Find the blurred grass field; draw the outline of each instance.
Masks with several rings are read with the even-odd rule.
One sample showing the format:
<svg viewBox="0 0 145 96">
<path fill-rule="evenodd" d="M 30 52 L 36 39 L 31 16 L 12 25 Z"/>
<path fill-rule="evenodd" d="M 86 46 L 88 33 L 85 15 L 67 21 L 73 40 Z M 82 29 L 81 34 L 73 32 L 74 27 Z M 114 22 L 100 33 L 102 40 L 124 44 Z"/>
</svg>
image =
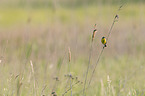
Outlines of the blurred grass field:
<svg viewBox="0 0 145 96">
<path fill-rule="evenodd" d="M 8 27 L 19 24 L 24 24 L 26 23 L 28 18 L 31 18 L 33 24 L 42 24 L 46 25 L 48 23 L 53 23 L 57 15 L 57 19 L 59 19 L 63 24 L 72 22 L 71 19 L 72 17 L 75 18 L 76 22 L 80 24 L 84 23 L 86 20 L 87 16 L 93 18 L 89 18 L 87 19 L 91 22 L 94 22 L 99 19 L 103 20 L 101 21 L 104 23 L 110 23 L 108 18 L 111 18 L 112 14 L 113 16 L 117 10 L 119 6 L 120 5 L 110 5 L 106 4 L 106 5 L 93 6 L 89 6 L 86 8 L 82 7 L 72 8 L 64 7 L 60 7 L 56 10 L 50 7 L 34 8 L 28 7 L 24 8 L 10 7 L 3 8 L 3 6 L 0 10 L 1 14 L 0 15 L 0 24 L 3 28 L 4 26 Z M 144 9 L 144 5 L 142 4 L 132 4 L 128 5 L 129 4 L 125 5 L 125 10 L 121 10 L 120 14 L 123 20 L 129 20 L 134 18 L 138 20 L 142 19 L 143 18 L 145 17 Z M 144 19 L 143 19 L 143 22 L 145 22 Z M 104 18 L 102 19 L 100 18 Z"/>
<path fill-rule="evenodd" d="M 97 28 L 98 32 L 96 34 L 95 40 L 93 44 L 93 52 L 91 60 L 91 64 L 89 72 L 89 78 L 92 71 L 96 62 L 102 47 L 100 40 L 103 36 L 107 36 L 108 32 L 110 28 L 114 17 L 117 13 L 119 16 L 119 21 L 115 23 L 114 27 L 108 41 L 108 47 L 104 51 L 96 70 L 90 87 L 87 91 L 87 96 L 145 96 L 145 86 L 145 75 L 144 77 L 145 70 L 144 66 L 145 62 L 145 38 L 144 40 L 145 32 L 144 26 L 145 24 L 145 3 L 139 3 L 135 4 L 131 3 L 126 3 L 123 7 L 118 13 L 117 11 L 120 5 L 103 4 L 98 6 L 92 5 L 76 7 L 71 7 L 57 6 L 56 8 L 48 7 L 44 7 L 32 8 L 29 6 L 23 7 L 11 6 L 13 7 L 4 6 L 0 7 L 0 55 L 1 53 L 0 61 L 1 59 L 0 68 L 0 96 L 39 96 L 43 94 L 46 96 L 50 95 L 55 81 L 53 78 L 57 76 L 57 73 L 60 67 L 60 63 L 62 62 L 58 84 L 56 88 L 56 92 L 58 96 L 61 96 L 69 86 L 66 86 L 68 78 L 64 76 L 68 73 L 68 54 L 67 49 L 69 45 L 72 53 L 71 70 L 72 75 L 75 77 L 77 76 L 80 81 L 84 82 L 85 73 L 87 68 L 89 53 L 90 42 L 94 24 L 97 24 Z M 83 84 L 78 84 L 73 89 L 73 96 L 81 96 L 80 92 L 83 88 Z M 31 67 L 30 60 L 32 60 L 34 68 L 34 75 Z M 70 91 L 65 95 L 70 96 Z M 106 79 L 108 75 L 110 79 Z M 75 83 L 76 81 L 72 82 Z"/>
</svg>

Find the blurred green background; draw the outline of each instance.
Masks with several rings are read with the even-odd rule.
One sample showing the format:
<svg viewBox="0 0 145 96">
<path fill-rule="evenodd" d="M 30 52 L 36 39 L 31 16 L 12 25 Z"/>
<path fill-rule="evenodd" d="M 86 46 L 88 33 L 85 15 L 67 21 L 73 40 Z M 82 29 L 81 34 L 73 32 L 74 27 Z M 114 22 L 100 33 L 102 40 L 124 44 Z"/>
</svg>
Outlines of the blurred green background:
<svg viewBox="0 0 145 96">
<path fill-rule="evenodd" d="M 145 75 L 144 77 L 145 70 L 144 66 L 145 62 L 145 31 L 144 27 L 145 23 L 145 0 L 1 0 L 0 3 L 0 76 L 0 96 L 38 96 L 42 95 L 46 96 L 50 95 L 55 83 L 54 77 L 58 76 L 59 80 L 55 89 L 56 95 L 61 96 L 69 87 L 68 83 L 69 78 L 64 76 L 69 73 L 68 71 L 68 46 L 71 50 L 71 73 L 74 78 L 77 77 L 82 82 L 73 87 L 73 96 L 82 96 L 82 90 L 84 86 L 85 76 L 89 59 L 91 38 L 94 28 L 94 24 L 96 24 L 97 32 L 93 44 L 93 48 L 90 68 L 88 78 L 89 79 L 98 57 L 103 46 L 100 40 L 104 35 L 106 38 L 116 13 L 120 16 L 118 22 L 115 22 L 113 29 L 107 42 L 107 47 L 104 51 L 99 62 L 90 86 L 86 91 L 87 96 L 145 96 Z M 65 94 L 66 96 L 70 96 L 70 91 Z M 33 69 L 30 61 L 31 59 L 33 63 Z M 117 11 L 122 4 L 121 10 Z M 74 85 L 78 80 L 72 82 Z"/>
</svg>

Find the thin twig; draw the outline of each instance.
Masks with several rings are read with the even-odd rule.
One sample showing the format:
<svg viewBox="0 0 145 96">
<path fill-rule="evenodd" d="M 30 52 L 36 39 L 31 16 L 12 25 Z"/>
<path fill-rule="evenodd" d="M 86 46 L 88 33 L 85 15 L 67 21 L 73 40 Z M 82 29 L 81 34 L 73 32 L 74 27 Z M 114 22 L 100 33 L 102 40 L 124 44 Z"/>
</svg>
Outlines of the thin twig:
<svg viewBox="0 0 145 96">
<path fill-rule="evenodd" d="M 71 79 L 70 67 L 71 67 L 70 64 L 71 58 L 71 54 L 70 47 L 68 47 L 68 54 L 69 58 L 68 71 L 70 76 L 69 77 L 70 81 L 70 85 L 71 95 L 72 96 L 72 85 L 71 81 L 72 77 Z"/>
<path fill-rule="evenodd" d="M 64 96 L 65 96 L 66 93 L 72 89 L 70 88 L 69 88 L 61 95 Z M 82 82 L 78 81 L 76 83 L 71 86 L 73 87 L 79 83 L 80 83 Z"/>
<path fill-rule="evenodd" d="M 90 51 L 89 58 L 89 59 L 86 73 L 84 85 L 83 92 L 83 96 L 85 95 L 85 91 L 86 87 L 87 78 L 90 66 L 90 62 L 92 54 L 93 47 L 91 46 L 93 46 L 93 42 L 95 37 L 96 31 L 97 33 L 96 25 L 97 24 L 95 24 L 92 36 L 92 38 L 90 50 L 89 53 Z"/>
<path fill-rule="evenodd" d="M 84 96 L 85 92 L 86 83 L 87 79 L 88 71 L 89 73 L 90 62 L 92 51 L 92 41 L 91 44 L 90 51 L 88 64 L 86 74 L 85 80 L 84 84 L 83 95 Z"/>
<path fill-rule="evenodd" d="M 103 49 L 102 49 L 100 54 L 96 63 L 93 71 L 90 79 L 88 84 L 87 88 L 87 90 L 90 85 L 94 74 L 94 73 L 98 63 L 100 59 L 104 49 L 104 46 Z"/>
<path fill-rule="evenodd" d="M 71 95 L 72 96 L 72 84 L 71 79 L 72 81 L 72 76 L 70 72 L 70 69 L 71 65 L 70 67 L 71 58 L 71 54 L 70 47 L 68 47 L 68 62 L 69 60 L 68 65 L 68 74 L 66 75 L 68 78 L 66 84 L 66 85 L 65 89 L 70 81 L 70 85 Z"/>
<path fill-rule="evenodd" d="M 72 81 L 71 83 L 72 76 L 70 72 L 70 67 L 71 55 L 70 47 L 68 47 L 68 62 L 69 60 L 68 65 L 68 74 L 64 76 L 67 76 L 68 77 L 65 88 L 66 89 L 69 82 L 70 84 L 71 92 L 71 96 L 72 96 Z M 60 73 L 60 72 L 59 71 L 59 73 Z"/>
</svg>

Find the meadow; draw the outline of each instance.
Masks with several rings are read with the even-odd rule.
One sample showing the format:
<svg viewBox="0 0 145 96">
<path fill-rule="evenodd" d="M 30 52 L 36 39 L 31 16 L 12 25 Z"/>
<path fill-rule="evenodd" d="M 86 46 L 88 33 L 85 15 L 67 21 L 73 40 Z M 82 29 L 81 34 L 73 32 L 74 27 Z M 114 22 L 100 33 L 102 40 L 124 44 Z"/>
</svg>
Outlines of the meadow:
<svg viewBox="0 0 145 96">
<path fill-rule="evenodd" d="M 97 66 L 91 82 L 90 87 L 86 91 L 87 96 L 145 96 L 145 75 L 144 77 L 145 69 L 145 31 L 144 27 L 145 23 L 145 3 L 127 3 L 118 11 L 120 4 L 102 4 L 96 6 L 92 5 L 75 7 L 61 6 L 57 5 L 55 8 L 51 7 L 34 7 L 34 8 L 29 5 L 23 7 L 17 6 L 11 6 L 9 7 L 5 5 L 0 7 L 0 56 L 0 96 L 56 96 L 51 94 L 52 90 L 59 96 L 63 96 L 64 93 L 67 96 L 71 96 L 71 90 L 67 90 L 70 88 L 69 80 L 70 80 L 68 69 L 70 64 L 70 72 L 73 78 L 72 81 L 72 90 L 73 96 L 82 96 L 82 90 L 84 87 L 85 76 L 89 59 L 91 40 L 92 33 L 94 29 L 94 24 L 96 24 L 97 32 L 95 36 L 94 41 L 92 44 L 92 52 L 90 62 L 90 67 L 88 75 L 89 80 L 101 50 L 103 46 L 101 43 L 101 39 L 104 35 L 106 37 L 116 14 L 119 14 L 119 19 L 114 25 L 111 33 L 109 38 L 107 42 L 107 46 L 102 54 Z M 69 63 L 68 48 L 70 46 L 71 56 L 71 60 Z"/>
</svg>

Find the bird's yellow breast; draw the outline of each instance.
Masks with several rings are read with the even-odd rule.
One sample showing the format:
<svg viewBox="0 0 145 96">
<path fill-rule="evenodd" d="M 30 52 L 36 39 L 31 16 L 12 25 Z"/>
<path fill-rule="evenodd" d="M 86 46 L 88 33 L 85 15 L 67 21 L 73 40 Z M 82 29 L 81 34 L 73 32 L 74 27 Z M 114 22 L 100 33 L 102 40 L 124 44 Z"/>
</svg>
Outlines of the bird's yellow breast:
<svg viewBox="0 0 145 96">
<path fill-rule="evenodd" d="M 106 39 L 104 38 L 102 38 L 101 42 L 103 43 L 101 44 L 106 44 Z"/>
</svg>

